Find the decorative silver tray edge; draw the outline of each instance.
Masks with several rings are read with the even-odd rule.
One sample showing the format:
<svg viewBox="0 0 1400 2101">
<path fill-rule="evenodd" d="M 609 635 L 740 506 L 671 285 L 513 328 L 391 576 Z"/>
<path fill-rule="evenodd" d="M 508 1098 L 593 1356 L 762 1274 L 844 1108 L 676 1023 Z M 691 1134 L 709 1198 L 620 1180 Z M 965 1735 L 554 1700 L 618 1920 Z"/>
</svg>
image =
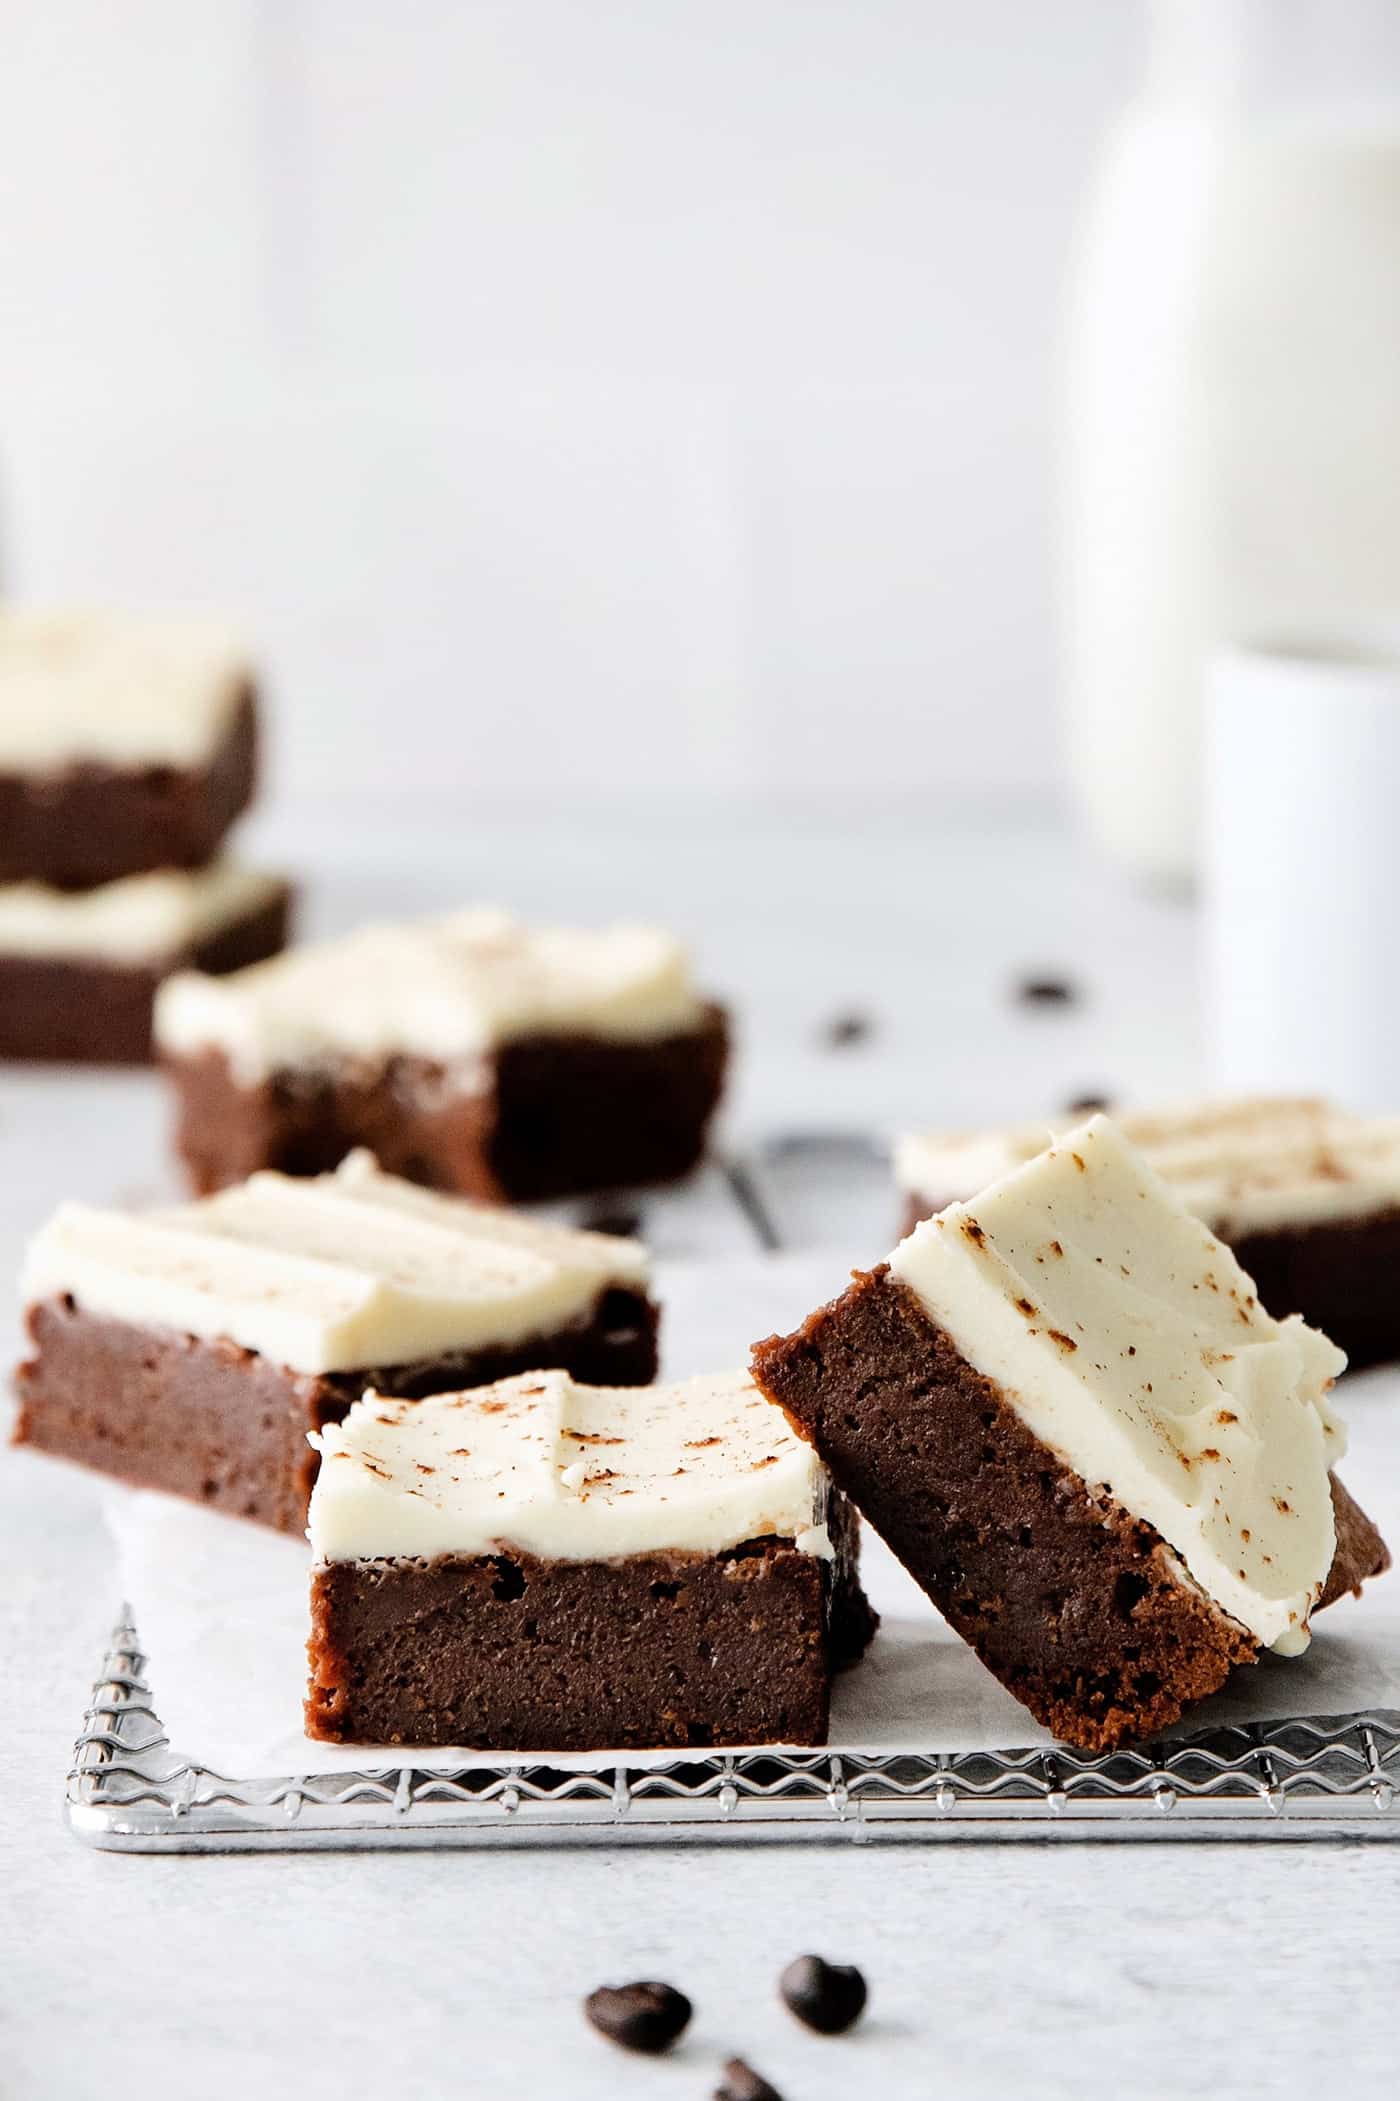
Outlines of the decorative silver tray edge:
<svg viewBox="0 0 1400 2101">
<path fill-rule="evenodd" d="M 1212 1729 L 1131 1751 L 1091 1758 L 1062 1748 L 953 1753 L 827 1750 L 681 1753 L 661 1766 L 630 1766 L 623 1754 L 604 1755 L 585 1771 L 551 1768 L 546 1757 L 516 1758 L 445 1772 L 403 1766 L 242 1781 L 215 1773 L 171 1750 L 154 1704 L 138 1635 L 126 1615 L 115 1630 L 78 1737 L 67 1785 L 67 1820 L 78 1838 L 101 1849 L 142 1852 L 281 1850 L 350 1847 L 831 1840 L 1058 1839 L 1400 1837 L 1400 1710 Z"/>
</svg>

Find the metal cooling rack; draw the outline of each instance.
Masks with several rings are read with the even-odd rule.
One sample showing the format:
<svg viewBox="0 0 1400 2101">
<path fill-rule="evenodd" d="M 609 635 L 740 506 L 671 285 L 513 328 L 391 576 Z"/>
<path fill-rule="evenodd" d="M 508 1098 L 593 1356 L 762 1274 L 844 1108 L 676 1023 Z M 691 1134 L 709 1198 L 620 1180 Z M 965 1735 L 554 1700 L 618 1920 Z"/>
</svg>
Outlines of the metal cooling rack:
<svg viewBox="0 0 1400 2101">
<path fill-rule="evenodd" d="M 98 1848 L 150 1852 L 603 1843 L 702 1843 L 763 1840 L 1108 1839 L 1400 1837 L 1400 1710 L 1304 1719 L 1197 1733 L 1137 1751 L 1088 1758 L 1059 1748 L 961 1754 L 875 1753 L 853 1748 L 686 1756 L 643 1768 L 606 1754 L 582 1771 L 513 1759 L 440 1772 L 411 1766 L 245 1780 L 214 1773 L 173 1750 L 158 1719 L 136 1630 L 124 1622 L 115 1631 L 88 1709 L 68 1779 L 67 1814 L 74 1833 Z"/>
</svg>

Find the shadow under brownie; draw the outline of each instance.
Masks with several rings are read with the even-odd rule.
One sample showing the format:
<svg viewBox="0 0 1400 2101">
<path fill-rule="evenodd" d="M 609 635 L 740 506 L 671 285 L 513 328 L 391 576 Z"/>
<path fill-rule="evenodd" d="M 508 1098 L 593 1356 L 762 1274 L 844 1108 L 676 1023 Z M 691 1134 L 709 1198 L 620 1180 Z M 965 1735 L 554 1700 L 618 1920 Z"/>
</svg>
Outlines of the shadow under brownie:
<svg viewBox="0 0 1400 2101">
<path fill-rule="evenodd" d="M 308 1437 L 341 1418 L 368 1385 L 409 1399 L 549 1364 L 600 1384 L 643 1384 L 656 1375 L 658 1312 L 648 1293 L 649 1263 L 638 1243 L 547 1226 L 396 1183 L 359 1155 L 323 1181 L 291 1181 L 267 1174 L 218 1198 L 141 1218 L 65 1207 L 35 1243 L 25 1276 L 31 1356 L 18 1370 L 16 1442 L 291 1532 L 302 1529 L 318 1462 Z"/>
</svg>

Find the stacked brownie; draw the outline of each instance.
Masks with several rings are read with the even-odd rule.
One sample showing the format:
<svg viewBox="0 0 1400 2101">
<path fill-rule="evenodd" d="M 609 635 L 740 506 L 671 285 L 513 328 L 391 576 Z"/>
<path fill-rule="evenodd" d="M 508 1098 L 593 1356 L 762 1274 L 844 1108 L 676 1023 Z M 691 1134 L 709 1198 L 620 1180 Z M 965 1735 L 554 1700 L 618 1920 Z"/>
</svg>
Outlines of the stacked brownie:
<svg viewBox="0 0 1400 2101">
<path fill-rule="evenodd" d="M 156 1041 L 178 1097 L 178 1147 L 195 1188 L 214 1190 L 265 1166 L 300 1175 L 330 1168 L 354 1146 L 370 1147 L 384 1167 L 421 1183 L 489 1199 L 525 1201 L 678 1178 L 697 1164 L 721 1092 L 727 1059 L 727 1016 L 695 988 L 684 949 L 662 929 L 622 925 L 597 930 L 527 926 L 497 910 L 477 909 L 401 925 L 374 925 L 223 978 L 183 972 L 162 987 L 157 1007 Z"/>
<path fill-rule="evenodd" d="M 951 1623 L 1015 1697 L 1068 1743 L 1102 1752 L 1165 1726 L 1265 1648 L 1293 1656 L 1308 1644 L 1310 1615 L 1389 1565 L 1383 1541 L 1330 1471 L 1345 1443 L 1328 1395 L 1345 1356 L 1295 1315 L 1280 1321 L 1267 1312 L 1238 1261 L 1106 1119 L 1098 1118 L 981 1193 L 918 1225 L 890 1259 L 791 1334 L 755 1348 L 754 1375 Z"/>
<path fill-rule="evenodd" d="M 1280 1316 L 1297 1311 L 1336 1342 L 1354 1368 L 1400 1357 L 1400 1294 L 1393 1283 L 1400 1270 L 1400 1117 L 1361 1118 L 1313 1098 L 1254 1098 L 1195 1104 L 1118 1118 L 1119 1127 L 1195 1214 L 1233 1250 L 1269 1310 Z M 896 1145 L 896 1175 L 904 1201 L 906 1228 L 1011 1172 L 1041 1151 L 1052 1135 L 1044 1122 L 978 1132 L 910 1134 Z"/>
<path fill-rule="evenodd" d="M 225 835 L 253 796 L 257 769 L 257 710 L 252 677 L 243 653 L 223 633 L 195 622 L 144 622 L 104 615 L 0 614 L 0 1057 L 133 1064 L 149 1059 L 155 988 L 174 969 L 191 966 L 213 973 L 241 968 L 275 953 L 285 941 L 290 897 L 285 883 L 219 858 Z"/>
</svg>

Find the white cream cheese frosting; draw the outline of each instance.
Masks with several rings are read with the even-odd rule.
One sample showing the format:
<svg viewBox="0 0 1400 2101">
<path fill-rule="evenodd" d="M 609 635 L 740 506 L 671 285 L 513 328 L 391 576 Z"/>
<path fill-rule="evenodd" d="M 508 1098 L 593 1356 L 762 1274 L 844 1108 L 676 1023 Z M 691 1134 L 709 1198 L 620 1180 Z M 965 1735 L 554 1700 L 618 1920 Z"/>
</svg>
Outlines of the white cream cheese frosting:
<svg viewBox="0 0 1400 2101">
<path fill-rule="evenodd" d="M 0 609 L 0 771 L 51 774 L 85 761 L 125 768 L 157 766 L 192 768 L 205 764 L 217 749 L 252 678 L 247 655 L 230 634 L 211 623 L 190 619 L 146 620 L 95 611 L 48 612 Z"/>
<path fill-rule="evenodd" d="M 892 1255 L 890 1267 L 974 1367 L 1000 1387 L 1024 1425 L 1092 1488 L 1100 1487 L 1162 1535 L 1194 1582 L 1263 1645 L 1290 1654 L 1306 1646 L 1308 1618 L 1333 1562 L 1335 1534 L 1328 1473 L 1345 1442 L 1327 1395 L 1346 1358 L 1298 1316 L 1279 1322 L 1264 1311 L 1239 1263 L 1108 1121 L 1100 1116 L 965 1204 L 955 1204 L 917 1227 Z"/>
<path fill-rule="evenodd" d="M 0 954 L 138 965 L 184 958 L 195 945 L 267 904 L 282 887 L 279 879 L 221 860 L 194 871 L 164 870 L 129 877 L 84 890 L 66 891 L 35 882 L 0 885 Z"/>
<path fill-rule="evenodd" d="M 805 1552 L 830 1558 L 824 1468 L 742 1371 L 631 1390 L 591 1388 L 557 1371 L 525 1375 L 480 1389 L 407 1403 L 369 1394 L 316 1440 L 322 1463 L 310 1505 L 308 1534 L 318 1562 L 482 1554 L 511 1548 L 547 1559 L 600 1560 L 670 1550 L 714 1554 L 767 1534 L 792 1540 Z"/>
<path fill-rule="evenodd" d="M 479 1057 L 504 1042 L 535 1033 L 577 1033 L 619 1041 L 648 1041 L 698 1026 L 703 1004 L 693 987 L 686 951 L 670 934 L 653 927 L 621 925 L 599 930 L 528 927 L 499 910 L 474 909 L 416 923 L 368 926 L 337 940 L 296 948 L 270 961 L 222 978 L 181 972 L 161 987 L 155 1029 L 162 1051 L 178 1056 L 218 1047 L 243 1079 L 343 1057 L 375 1059 L 406 1052 L 448 1064 Z"/>
<path fill-rule="evenodd" d="M 1115 1119 L 1122 1132 L 1174 1188 L 1186 1206 L 1227 1239 L 1279 1227 L 1360 1218 L 1400 1204 L 1400 1117 L 1362 1118 L 1318 1099 L 1265 1097 L 1190 1104 L 1153 1113 L 1125 1114 Z M 968 1134 L 909 1134 L 896 1142 L 895 1175 L 905 1193 L 933 1204 L 965 1198 L 1038 1154 L 1055 1136 L 1049 1121 Z"/>
<path fill-rule="evenodd" d="M 22 1279 L 27 1303 L 70 1294 L 83 1310 L 138 1325 L 172 1329 L 207 1340 L 226 1339 L 300 1373 L 318 1374 L 410 1363 L 439 1354 L 520 1343 L 583 1318 L 611 1285 L 645 1290 L 651 1270 L 646 1250 L 636 1241 L 568 1230 L 463 1199 L 431 1193 L 381 1173 L 369 1154 L 351 1154 L 332 1175 L 298 1179 L 266 1171 L 207 1199 L 135 1215 L 65 1203 L 32 1243 Z"/>
</svg>

